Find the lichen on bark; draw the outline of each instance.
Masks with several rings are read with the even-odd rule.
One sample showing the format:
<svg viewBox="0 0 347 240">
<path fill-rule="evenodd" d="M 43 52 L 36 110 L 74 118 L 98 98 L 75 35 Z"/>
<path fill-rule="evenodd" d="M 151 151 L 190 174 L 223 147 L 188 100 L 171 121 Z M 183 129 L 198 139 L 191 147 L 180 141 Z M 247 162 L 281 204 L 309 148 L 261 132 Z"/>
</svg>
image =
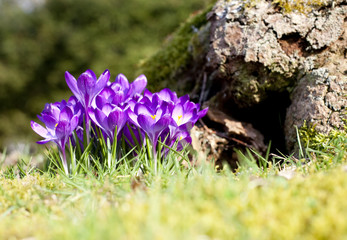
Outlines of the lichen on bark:
<svg viewBox="0 0 347 240">
<path fill-rule="evenodd" d="M 299 82 L 292 95 L 293 102 L 287 111 L 287 114 L 285 128 L 287 147 L 289 149 L 296 149 L 297 139 L 296 132 L 294 126 L 299 128 L 304 127 L 306 123 L 313 127 L 317 133 L 328 135 L 333 130 L 344 130 L 344 120 L 347 119 L 346 111 L 347 101 L 347 83 L 346 79 L 340 78 L 329 73 L 328 69 L 324 68 L 319 68 L 304 76 Z"/>
</svg>

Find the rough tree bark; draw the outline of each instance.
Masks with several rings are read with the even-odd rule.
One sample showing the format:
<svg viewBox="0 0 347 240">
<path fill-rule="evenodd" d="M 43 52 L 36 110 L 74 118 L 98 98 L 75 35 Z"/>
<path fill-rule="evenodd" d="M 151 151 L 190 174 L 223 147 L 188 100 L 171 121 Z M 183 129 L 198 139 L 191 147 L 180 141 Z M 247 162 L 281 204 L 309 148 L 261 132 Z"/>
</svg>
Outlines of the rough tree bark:
<svg viewBox="0 0 347 240">
<path fill-rule="evenodd" d="M 296 137 L 295 126 L 300 127 L 306 121 L 316 126 L 316 130 L 326 134 L 333 128 L 343 129 L 343 121 L 346 117 L 345 112 L 346 105 L 347 83 L 346 77 L 347 69 L 347 7 L 345 1 L 331 1 L 331 4 L 306 14 L 297 12 L 285 13 L 280 11 L 268 1 L 259 1 L 255 7 L 244 9 L 244 1 L 218 1 L 208 16 L 211 23 L 211 43 L 207 56 L 207 65 L 213 72 L 211 82 L 222 78 L 223 88 L 212 99 L 211 106 L 227 111 L 231 103 L 236 105 L 240 108 L 249 108 L 265 100 L 271 92 L 291 92 L 291 104 L 287 111 L 284 128 L 288 151 L 293 151 Z"/>
<path fill-rule="evenodd" d="M 209 106 L 210 112 L 203 128 L 197 129 L 194 133 L 204 146 L 217 149 L 213 158 L 224 159 L 231 156 L 233 151 L 225 150 L 238 146 L 250 146 L 261 152 L 266 149 L 263 135 L 267 135 L 267 131 L 283 131 L 286 148 L 290 152 L 295 150 L 296 134 L 294 126 L 302 126 L 305 121 L 315 125 L 318 132 L 327 133 L 332 129 L 343 129 L 343 119 L 346 119 L 347 73 L 347 5 L 345 0 L 328 0 L 324 5 L 304 14 L 297 11 L 285 12 L 269 0 L 257 0 L 256 4 L 247 6 L 244 0 L 219 0 L 207 15 L 206 25 L 196 27 L 186 50 L 189 54 L 189 63 L 180 67 L 180 71 L 172 71 L 170 76 L 176 79 L 184 79 L 177 88 L 191 91 L 192 96 Z M 281 129 L 262 128 L 258 123 L 272 112 L 283 112 Z M 287 103 L 280 105 L 280 101 L 287 99 Z M 210 139 L 214 133 L 216 140 Z M 190 87 L 193 81 L 196 87 Z"/>
</svg>

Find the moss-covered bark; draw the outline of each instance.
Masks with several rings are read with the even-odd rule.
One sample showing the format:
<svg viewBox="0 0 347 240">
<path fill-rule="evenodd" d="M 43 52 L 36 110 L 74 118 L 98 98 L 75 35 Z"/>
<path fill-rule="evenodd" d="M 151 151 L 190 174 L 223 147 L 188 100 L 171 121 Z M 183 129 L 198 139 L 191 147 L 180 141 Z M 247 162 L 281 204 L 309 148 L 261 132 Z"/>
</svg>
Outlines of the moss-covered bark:
<svg viewBox="0 0 347 240">
<path fill-rule="evenodd" d="M 205 41 L 200 40 L 201 35 L 206 31 L 205 27 L 207 23 L 206 14 L 211 10 L 212 6 L 211 6 L 206 9 L 192 16 L 184 23 L 180 26 L 178 30 L 173 33 L 165 44 L 163 48 L 151 57 L 145 60 L 141 63 L 139 72 L 144 73 L 147 77 L 149 81 L 148 87 L 154 91 L 168 87 L 177 91 L 181 94 L 191 91 L 193 84 L 188 82 L 189 83 L 182 84 L 183 79 L 180 79 L 180 74 L 190 70 L 195 64 L 194 59 L 203 55 Z M 204 35 L 208 40 L 209 35 Z"/>
</svg>

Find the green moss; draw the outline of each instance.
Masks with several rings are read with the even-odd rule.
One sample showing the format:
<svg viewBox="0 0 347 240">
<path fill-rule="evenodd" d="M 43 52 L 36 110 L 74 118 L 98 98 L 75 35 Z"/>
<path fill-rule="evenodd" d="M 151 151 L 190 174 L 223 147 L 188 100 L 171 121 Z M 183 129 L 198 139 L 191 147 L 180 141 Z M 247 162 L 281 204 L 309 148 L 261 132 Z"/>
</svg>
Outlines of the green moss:
<svg viewBox="0 0 347 240">
<path fill-rule="evenodd" d="M 272 0 L 273 4 L 275 4 L 279 6 L 280 8 L 286 12 L 289 12 L 298 11 L 302 13 L 308 13 L 315 9 L 329 5 L 327 0 L 295 0 L 291 1 L 285 0 Z"/>
<path fill-rule="evenodd" d="M 176 87 L 175 82 L 176 82 L 175 75 L 188 69 L 193 59 L 194 52 L 189 51 L 190 43 L 196 36 L 199 29 L 207 23 L 206 14 L 211 10 L 212 5 L 205 10 L 189 18 L 186 22 L 181 25 L 177 31 L 173 33 L 169 40 L 161 50 L 148 59 L 144 60 L 140 65 L 140 72 L 145 74 L 149 81 L 149 87 L 154 91 L 167 87 Z"/>
<path fill-rule="evenodd" d="M 278 7 L 283 11 L 288 13 L 289 12 L 297 11 L 305 14 L 310 12 L 313 10 L 323 7 L 327 6 L 332 3 L 332 1 L 326 0 L 271 0 L 272 4 L 273 4 Z M 245 8 L 254 7 L 261 1 L 259 0 L 244 0 L 245 2 Z"/>
<path fill-rule="evenodd" d="M 318 132 L 315 130 L 315 126 L 309 125 L 305 123 L 299 130 L 299 134 L 301 142 L 302 147 L 306 150 L 305 154 L 312 160 L 316 163 L 317 168 L 322 168 L 326 169 L 338 163 L 345 162 L 347 161 L 347 127 L 343 130 L 331 130 L 329 134 L 326 135 Z"/>
<path fill-rule="evenodd" d="M 198 239 L 265 239 L 343 239 L 347 233 L 347 224 L 345 220 L 347 213 L 347 192 L 344 188 L 347 184 L 347 174 L 343 167 L 337 167 L 326 172 L 311 173 L 304 178 L 298 175 L 291 180 L 274 175 L 263 178 L 256 177 L 246 174 L 237 176 L 223 171 L 218 174 L 212 170 L 206 169 L 191 175 L 171 176 L 165 179 L 158 178 L 152 181 L 145 190 L 131 190 L 128 183 L 121 183 L 111 179 L 102 183 L 85 179 L 81 182 L 73 182 L 80 188 L 76 189 L 61 183 L 61 179 L 52 179 L 47 176 L 37 175 L 18 180 L 2 179 L 0 196 L 1 216 L 0 234 L 3 239 L 22 239 L 26 238 L 41 239 Z"/>
<path fill-rule="evenodd" d="M 237 102 L 239 106 L 248 107 L 252 106 L 259 103 L 267 98 L 269 92 L 279 92 L 290 91 L 291 87 L 294 85 L 296 77 L 294 75 L 288 78 L 279 73 L 274 72 L 270 72 L 267 68 L 263 67 L 259 64 L 254 64 L 250 65 L 240 64 L 237 68 L 237 81 L 232 81 L 232 85 L 231 88 L 233 99 Z M 252 74 L 256 73 L 256 75 Z"/>
</svg>

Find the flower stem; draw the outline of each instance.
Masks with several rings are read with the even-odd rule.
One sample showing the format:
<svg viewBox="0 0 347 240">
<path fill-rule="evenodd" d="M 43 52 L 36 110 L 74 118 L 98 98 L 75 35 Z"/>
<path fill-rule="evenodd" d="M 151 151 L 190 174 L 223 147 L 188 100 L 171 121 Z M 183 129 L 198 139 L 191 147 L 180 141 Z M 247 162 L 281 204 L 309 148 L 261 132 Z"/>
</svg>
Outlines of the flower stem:
<svg viewBox="0 0 347 240">
<path fill-rule="evenodd" d="M 156 147 L 153 143 L 152 147 L 154 162 L 154 167 L 155 175 L 157 175 L 157 158 Z"/>
<path fill-rule="evenodd" d="M 87 141 L 87 145 L 89 144 L 90 140 L 90 126 L 89 115 L 87 114 L 85 114 L 86 129 Z"/>
<path fill-rule="evenodd" d="M 67 176 L 69 173 L 67 163 L 66 157 L 65 146 L 64 144 L 61 149 L 62 153 L 62 161 L 64 170 Z"/>
<path fill-rule="evenodd" d="M 87 112 L 88 111 L 86 108 L 85 112 L 86 110 L 85 119 L 85 125 L 86 141 L 86 145 L 85 147 L 89 145 L 90 141 L 90 130 L 91 124 L 89 118 L 89 116 Z M 90 163 L 90 157 L 85 158 L 87 159 L 87 167 L 89 168 L 91 164 Z"/>
</svg>

